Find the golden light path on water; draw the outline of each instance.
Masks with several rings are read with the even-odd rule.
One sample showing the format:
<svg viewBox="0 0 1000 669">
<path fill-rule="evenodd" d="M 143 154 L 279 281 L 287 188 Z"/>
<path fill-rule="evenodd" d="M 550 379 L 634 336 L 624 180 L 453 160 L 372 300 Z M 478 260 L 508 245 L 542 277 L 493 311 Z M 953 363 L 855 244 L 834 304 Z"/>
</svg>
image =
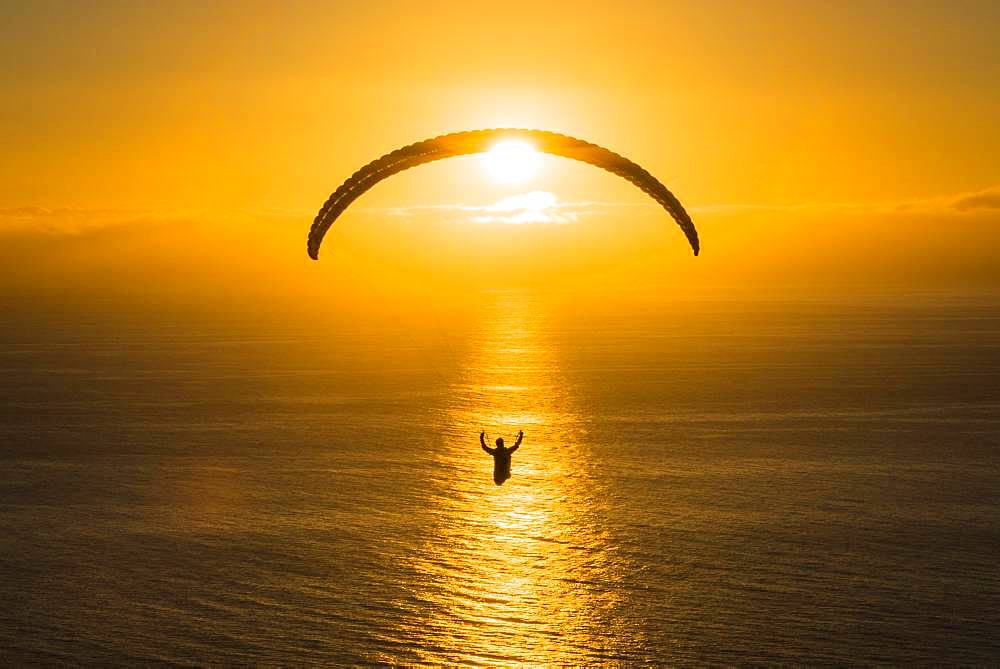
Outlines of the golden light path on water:
<svg viewBox="0 0 1000 669">
<path fill-rule="evenodd" d="M 522 293 L 499 293 L 449 397 L 440 422 L 448 428 L 438 456 L 441 473 L 431 539 L 415 552 L 422 580 L 420 597 L 434 613 L 419 630 L 432 638 L 424 660 L 431 663 L 481 663 L 491 665 L 577 661 L 589 655 L 604 663 L 628 656 L 627 649 L 639 643 L 622 617 L 623 603 L 615 586 L 620 570 L 605 527 L 604 500 L 591 479 L 586 454 L 587 433 L 570 387 L 562 377 L 554 342 L 547 331 L 544 312 L 525 302 Z M 492 462 L 475 441 L 484 427 L 493 439 L 502 435 L 509 447 L 518 429 L 525 430 L 524 444 L 513 456 L 513 478 L 500 487 L 491 481 Z"/>
</svg>

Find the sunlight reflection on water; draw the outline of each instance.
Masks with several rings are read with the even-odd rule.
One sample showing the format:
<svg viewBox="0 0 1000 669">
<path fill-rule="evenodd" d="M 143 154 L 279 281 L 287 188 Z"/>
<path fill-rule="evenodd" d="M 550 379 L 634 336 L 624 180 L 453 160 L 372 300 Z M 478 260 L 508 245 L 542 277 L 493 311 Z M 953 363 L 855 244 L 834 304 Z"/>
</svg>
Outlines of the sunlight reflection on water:
<svg viewBox="0 0 1000 669">
<path fill-rule="evenodd" d="M 571 661 L 573 647 L 595 648 L 594 632 L 606 638 L 606 659 L 622 658 L 620 651 L 637 641 L 619 633 L 622 628 L 612 617 L 620 602 L 611 584 L 615 579 L 612 552 L 596 520 L 600 506 L 576 445 L 587 437 L 569 384 L 565 381 L 545 328 L 544 311 L 525 305 L 523 294 L 501 294 L 483 327 L 443 414 L 452 435 L 438 455 L 447 470 L 462 474 L 437 481 L 442 487 L 437 515 L 438 535 L 425 552 L 435 558 L 424 563 L 426 596 L 457 623 L 444 630 L 436 645 L 445 652 L 423 657 L 428 662 L 483 662 L 491 664 Z M 523 445 L 513 456 L 513 478 L 500 487 L 488 482 L 492 464 L 473 441 L 483 428 L 494 437 L 503 436 L 509 445 L 518 428 L 526 431 Z M 464 655 L 470 647 L 479 649 L 477 656 Z"/>
</svg>

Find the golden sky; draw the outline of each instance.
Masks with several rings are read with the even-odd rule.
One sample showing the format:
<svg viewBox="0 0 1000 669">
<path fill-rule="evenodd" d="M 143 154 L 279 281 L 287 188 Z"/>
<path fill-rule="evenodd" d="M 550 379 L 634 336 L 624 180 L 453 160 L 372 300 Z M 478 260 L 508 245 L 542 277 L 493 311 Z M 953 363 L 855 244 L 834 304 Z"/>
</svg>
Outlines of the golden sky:
<svg viewBox="0 0 1000 669">
<path fill-rule="evenodd" d="M 449 261 L 479 254 L 450 268 L 452 279 L 484 262 L 506 266 L 529 250 L 518 272 L 530 276 L 627 272 L 637 266 L 690 280 L 779 280 L 791 273 L 804 284 L 863 277 L 906 283 L 998 283 L 1000 240 L 1000 6 L 995 2 L 770 2 L 470 3 L 466 2 L 150 3 L 112 2 L 0 3 L 0 236 L 5 238 L 0 283 L 9 292 L 38 276 L 82 276 L 93 284 L 123 282 L 122 275 L 212 277 L 229 271 L 255 273 L 269 256 L 291 284 L 313 280 L 305 257 L 304 240 L 311 218 L 326 196 L 356 168 L 397 146 L 445 132 L 499 126 L 543 128 L 582 137 L 630 157 L 660 178 L 687 205 L 701 232 L 705 253 L 694 261 L 675 228 L 632 187 L 596 169 L 547 158 L 535 180 L 514 186 L 497 184 L 465 158 L 423 167 L 378 186 L 338 223 L 340 241 L 357 245 L 341 262 L 392 264 L 402 274 L 440 270 L 421 245 L 455 247 Z M 456 226 L 460 206 L 480 208 L 533 191 L 552 194 L 578 225 Z M 46 257 L 26 261 L 44 243 Z"/>
</svg>

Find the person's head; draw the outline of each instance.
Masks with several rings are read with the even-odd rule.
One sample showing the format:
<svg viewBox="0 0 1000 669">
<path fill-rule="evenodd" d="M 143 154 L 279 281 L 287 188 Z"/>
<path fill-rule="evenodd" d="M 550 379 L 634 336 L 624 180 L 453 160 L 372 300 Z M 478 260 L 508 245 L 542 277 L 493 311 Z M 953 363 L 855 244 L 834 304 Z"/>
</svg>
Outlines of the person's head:
<svg viewBox="0 0 1000 669">
<path fill-rule="evenodd" d="M 497 438 L 495 444 L 496 442 L 496 446 L 501 448 L 504 447 L 504 443 L 503 438 Z"/>
</svg>

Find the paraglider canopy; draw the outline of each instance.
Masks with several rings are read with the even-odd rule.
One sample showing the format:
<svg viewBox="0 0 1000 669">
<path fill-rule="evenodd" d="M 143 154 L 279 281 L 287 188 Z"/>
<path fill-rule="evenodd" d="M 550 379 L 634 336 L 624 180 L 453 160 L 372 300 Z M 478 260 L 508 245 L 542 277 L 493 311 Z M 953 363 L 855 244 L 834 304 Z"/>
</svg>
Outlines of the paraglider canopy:
<svg viewBox="0 0 1000 669">
<path fill-rule="evenodd" d="M 532 161 L 539 160 L 538 152 L 574 159 L 602 168 L 631 182 L 663 207 L 671 216 L 685 235 L 696 256 L 700 249 L 698 234 L 690 217 L 675 196 L 659 181 L 639 165 L 609 150 L 589 142 L 553 132 L 523 129 L 491 129 L 453 133 L 414 143 L 391 152 L 361 168 L 338 187 L 319 211 L 310 230 L 307 247 L 310 258 L 317 259 L 324 235 L 340 215 L 351 203 L 380 181 L 415 166 L 455 156 L 485 153 L 487 169 L 499 180 L 518 180 L 532 172 Z"/>
</svg>

